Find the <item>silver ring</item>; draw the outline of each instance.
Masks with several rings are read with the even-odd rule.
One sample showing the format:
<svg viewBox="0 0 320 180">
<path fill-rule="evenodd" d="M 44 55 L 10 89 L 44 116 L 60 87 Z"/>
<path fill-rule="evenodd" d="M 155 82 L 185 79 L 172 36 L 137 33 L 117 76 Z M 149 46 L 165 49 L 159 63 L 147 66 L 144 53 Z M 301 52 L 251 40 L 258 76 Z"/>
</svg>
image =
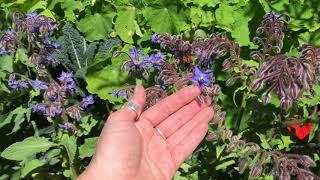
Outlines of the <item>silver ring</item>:
<svg viewBox="0 0 320 180">
<path fill-rule="evenodd" d="M 166 140 L 166 138 L 163 133 L 159 128 L 155 127 L 155 128 L 161 137 L 165 140 Z"/>
<path fill-rule="evenodd" d="M 132 102 L 127 102 L 121 106 L 121 109 L 128 108 L 136 112 L 137 116 L 139 116 L 141 111 L 139 105 L 136 104 Z"/>
</svg>

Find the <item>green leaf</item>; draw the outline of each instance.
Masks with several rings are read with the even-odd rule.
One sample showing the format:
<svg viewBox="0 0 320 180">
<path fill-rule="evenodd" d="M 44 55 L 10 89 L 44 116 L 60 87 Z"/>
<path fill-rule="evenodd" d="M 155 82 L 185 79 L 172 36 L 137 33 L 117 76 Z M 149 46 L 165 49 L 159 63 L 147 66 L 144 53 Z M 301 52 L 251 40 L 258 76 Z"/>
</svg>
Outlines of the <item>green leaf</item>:
<svg viewBox="0 0 320 180">
<path fill-rule="evenodd" d="M 134 35 L 136 31 L 135 20 L 135 15 L 136 11 L 135 7 L 126 7 L 125 10 L 122 10 L 118 11 L 116 20 L 115 21 L 115 27 L 114 27 L 116 32 L 124 42 L 131 43 L 133 43 L 133 35 Z"/>
<path fill-rule="evenodd" d="M 50 4 L 49 3 L 49 8 L 50 10 L 54 10 L 54 7 L 58 4 L 60 4 L 61 7 L 64 11 L 64 15 L 67 21 L 75 22 L 74 21 L 76 20 L 77 16 L 75 12 L 76 10 L 77 12 L 77 14 L 82 11 L 83 11 L 85 7 L 82 3 L 81 1 L 73 0 L 52 0 Z"/>
<path fill-rule="evenodd" d="M 168 33 L 175 34 L 179 33 L 184 30 L 186 30 L 186 18 L 183 11 L 178 12 L 176 6 L 170 6 L 168 7 L 164 7 L 156 8 L 148 7 L 144 10 L 143 14 L 146 19 L 151 27 L 151 30 L 158 33 Z"/>
<path fill-rule="evenodd" d="M 243 7 L 234 5 L 235 6 L 231 6 L 225 3 L 220 4 L 219 8 L 215 11 L 217 27 L 219 27 L 226 30 L 230 32 L 232 37 L 237 41 L 243 46 L 249 46 L 253 48 L 257 46 L 250 42 L 250 38 L 249 36 L 250 34 L 248 26 L 249 21 L 252 19 L 256 10 L 254 6 L 249 2 L 251 1 L 247 1 L 246 4 L 243 4 Z"/>
<path fill-rule="evenodd" d="M 75 77 L 84 78 L 84 76 L 86 72 L 88 67 L 92 62 L 94 58 L 96 47 L 97 49 L 97 44 L 96 42 L 88 44 L 87 44 L 85 40 L 75 28 L 70 24 L 66 24 L 62 29 L 63 33 L 63 36 L 59 37 L 58 41 L 59 43 L 62 47 L 59 52 L 60 53 L 55 54 L 55 57 L 60 60 L 60 62 L 69 70 L 73 70 L 71 71 L 76 72 Z"/>
<path fill-rule="evenodd" d="M 27 109 L 20 106 L 20 107 L 17 108 L 13 110 L 7 115 L 0 118 L 0 128 L 1 128 L 10 123 L 13 121 L 15 122 L 14 128 L 13 128 L 11 133 L 10 134 L 15 132 L 20 129 L 20 124 L 25 120 L 25 116 L 29 122 L 30 118 L 30 109 Z"/>
<path fill-rule="evenodd" d="M 206 11 L 201 8 L 191 8 L 190 11 L 190 16 L 192 24 L 194 24 L 196 26 L 207 27 L 211 27 L 214 23 L 215 19 L 214 14 L 212 11 Z"/>
<path fill-rule="evenodd" d="M 101 39 L 105 40 L 108 36 L 111 31 L 112 33 L 112 22 L 113 16 L 111 17 L 107 15 L 103 14 L 95 13 L 96 14 L 87 16 L 79 21 L 80 22 L 76 23 L 77 27 L 80 31 L 80 32 L 85 33 L 86 37 L 87 40 L 90 41 L 101 40 Z"/>
<path fill-rule="evenodd" d="M 31 111 L 31 109 L 22 108 L 16 115 L 14 118 L 14 123 L 15 123 L 13 128 L 11 132 L 8 135 L 12 134 L 16 132 L 21 129 L 20 125 L 26 120 L 30 121 Z"/>
<path fill-rule="evenodd" d="M 259 136 L 261 143 L 262 144 L 260 144 L 263 148 L 268 150 L 272 149 L 272 148 L 268 142 L 267 138 L 266 140 L 266 135 L 262 134 L 255 133 Z"/>
<path fill-rule="evenodd" d="M 120 56 L 122 57 L 114 58 L 114 56 L 111 60 L 111 64 L 110 64 L 106 66 L 102 69 L 97 71 L 94 67 L 90 68 L 87 74 L 86 75 L 87 89 L 90 93 L 95 94 L 96 94 L 102 99 L 107 100 L 112 103 L 119 102 L 123 102 L 123 100 L 111 94 L 112 90 L 120 89 L 125 87 L 128 83 L 130 79 L 127 72 L 123 72 L 121 69 L 123 63 L 127 60 L 127 56 Z M 121 51 L 127 51 L 129 48 L 129 46 L 127 46 Z"/>
<path fill-rule="evenodd" d="M 87 157 L 91 157 L 94 153 L 95 151 L 98 138 L 99 137 L 91 137 L 93 138 L 89 138 L 85 139 L 85 140 L 84 144 L 79 147 L 79 155 L 81 159 L 82 157 L 82 159 Z"/>
<path fill-rule="evenodd" d="M 77 149 L 77 142 L 76 142 L 77 140 L 75 136 L 70 136 L 67 134 L 63 134 L 61 139 L 60 142 L 65 148 L 67 152 L 69 158 L 70 164 L 73 164 Z"/>
<path fill-rule="evenodd" d="M 4 71 L 9 73 L 13 72 L 13 56 L 7 55 L 3 55 L 5 56 L 0 56 L 0 71 Z"/>
<path fill-rule="evenodd" d="M 32 160 L 27 162 L 24 166 L 21 171 L 21 177 L 23 178 L 27 175 L 32 171 L 37 168 L 42 166 L 47 162 L 44 160 L 34 159 Z"/>
<path fill-rule="evenodd" d="M 230 160 L 225 162 L 224 162 L 215 167 L 216 170 L 224 169 L 227 168 L 227 167 L 232 165 L 236 163 L 236 161 L 234 160 Z"/>
<path fill-rule="evenodd" d="M 55 146 L 55 144 L 51 142 L 46 138 L 42 137 L 37 137 L 33 136 L 25 139 L 23 141 L 17 142 L 11 145 L 7 148 L 1 153 L 1 157 L 11 160 L 21 161 L 26 159 L 29 157 L 41 152 L 45 152 L 51 147 Z"/>
<path fill-rule="evenodd" d="M 185 4 L 186 5 L 187 5 L 191 3 L 200 7 L 207 6 L 212 8 L 219 4 L 222 0 L 184 0 L 181 2 Z"/>
<path fill-rule="evenodd" d="M 279 150 L 281 150 L 285 149 L 287 151 L 291 150 L 290 149 L 290 145 L 294 143 L 290 138 L 290 136 L 285 136 L 281 135 L 281 137 L 282 143 L 278 145 Z"/>
<path fill-rule="evenodd" d="M 320 100 L 320 87 L 319 85 L 315 85 L 313 88 L 314 92 L 315 92 L 315 96 L 312 98 L 311 99 L 307 97 L 304 96 L 298 100 L 300 100 L 300 103 L 302 103 L 302 105 L 307 105 L 311 107 L 316 105 L 319 104 Z"/>
<path fill-rule="evenodd" d="M 89 116 L 86 116 L 82 118 L 81 117 L 80 123 L 81 121 L 80 126 L 81 127 L 83 128 L 83 132 L 81 132 L 85 135 L 88 135 L 91 131 L 92 128 L 96 125 L 98 121 L 94 119 L 91 115 L 87 115 Z"/>
<path fill-rule="evenodd" d="M 29 58 L 27 54 L 27 50 L 23 48 L 19 48 L 18 50 L 17 48 L 16 55 L 16 60 L 18 60 L 25 65 L 29 67 L 35 67 L 35 65 L 30 62 L 29 59 Z"/>
</svg>

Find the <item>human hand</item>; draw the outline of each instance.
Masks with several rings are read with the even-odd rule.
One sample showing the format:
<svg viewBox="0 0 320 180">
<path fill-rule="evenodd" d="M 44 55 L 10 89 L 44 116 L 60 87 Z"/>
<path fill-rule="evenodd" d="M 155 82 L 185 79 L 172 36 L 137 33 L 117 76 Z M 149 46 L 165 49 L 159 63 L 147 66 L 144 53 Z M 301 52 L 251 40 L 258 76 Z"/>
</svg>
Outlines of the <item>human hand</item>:
<svg viewBox="0 0 320 180">
<path fill-rule="evenodd" d="M 111 114 L 106 122 L 98 141 L 95 154 L 86 170 L 79 176 L 79 180 L 82 179 L 98 180 L 107 179 L 117 180 L 126 179 L 142 179 L 151 180 L 153 179 L 166 180 L 172 179 L 176 171 L 184 161 L 194 150 L 199 144 L 206 134 L 209 120 L 213 118 L 213 110 L 205 104 L 201 104 L 196 98 L 200 95 L 200 91 L 197 86 L 192 85 L 182 89 L 170 96 L 162 100 L 158 103 L 145 111 L 137 119 L 137 113 L 131 109 L 127 108 L 121 109 Z M 133 96 L 129 101 L 138 105 L 142 110 L 146 101 L 146 97 L 143 86 L 137 85 Z"/>
</svg>

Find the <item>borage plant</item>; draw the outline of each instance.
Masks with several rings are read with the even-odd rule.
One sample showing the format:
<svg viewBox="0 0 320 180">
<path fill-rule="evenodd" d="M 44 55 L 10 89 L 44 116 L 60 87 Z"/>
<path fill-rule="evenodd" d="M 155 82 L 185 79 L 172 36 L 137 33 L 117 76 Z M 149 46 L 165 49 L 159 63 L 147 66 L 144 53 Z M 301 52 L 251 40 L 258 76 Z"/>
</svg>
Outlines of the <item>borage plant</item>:
<svg viewBox="0 0 320 180">
<path fill-rule="evenodd" d="M 251 177 L 265 176 L 270 175 L 282 179 L 289 179 L 294 176 L 300 179 L 320 178 L 310 170 L 317 165 L 309 155 L 298 151 L 292 144 L 290 137 L 285 135 L 291 132 L 291 127 L 295 129 L 297 138 L 304 140 L 311 132 L 310 122 L 308 128 L 309 132 L 301 135 L 299 121 L 292 121 L 292 117 L 296 117 L 304 109 L 304 119 L 317 119 L 317 106 L 309 107 L 300 99 L 311 98 L 316 94 L 314 90 L 318 82 L 320 53 L 319 49 L 309 44 L 303 45 L 300 49 L 301 55 L 297 57 L 281 54 L 289 19 L 286 15 L 271 12 L 265 16 L 261 24 L 256 31 L 257 35 L 253 40 L 261 48 L 251 53 L 252 58 L 257 61 L 242 60 L 239 44 L 229 39 L 225 33 L 213 34 L 210 38 L 196 37 L 191 41 L 184 40 L 181 36 L 177 36 L 165 34 L 152 34 L 150 38 L 153 44 L 158 44 L 161 50 L 151 50 L 150 55 L 145 54 L 137 47 L 130 49 L 129 53 L 123 52 L 116 52 L 117 56 L 121 54 L 127 56 L 128 60 L 123 64 L 122 69 L 128 71 L 130 75 L 146 82 L 153 78 L 154 85 L 145 90 L 148 97 L 148 107 L 179 89 L 191 83 L 196 84 L 202 93 L 198 100 L 212 105 L 216 112 L 213 122 L 216 124 L 220 121 L 219 125 L 213 128 L 208 140 L 213 140 L 217 146 L 222 148 L 215 162 L 220 165 L 216 167 L 216 170 L 224 169 L 236 163 L 232 158 L 239 157 L 238 173 L 244 173 L 247 169 Z M 267 108 L 265 113 L 274 113 L 273 120 L 266 120 L 262 115 L 258 118 L 268 122 L 272 127 L 270 133 L 273 138 L 267 140 L 263 134 L 257 134 L 262 142 L 261 146 L 256 143 L 239 140 L 248 133 L 251 137 L 256 131 L 250 127 L 242 128 L 240 127 L 245 119 L 244 116 L 249 112 L 251 117 L 256 112 L 254 104 L 258 104 L 262 101 L 266 107 L 270 102 L 272 108 L 279 107 L 279 111 L 270 112 Z M 234 91 L 233 98 L 237 106 L 237 93 L 242 92 L 242 98 L 235 125 L 234 133 L 244 131 L 238 135 L 232 136 L 232 131 L 226 129 L 223 120 L 226 114 L 221 106 L 221 99 L 225 96 L 223 87 L 238 86 L 241 81 L 241 86 Z M 114 90 L 112 94 L 127 99 L 131 97 L 133 88 L 129 86 L 124 89 Z M 225 84 L 215 80 L 214 70 L 219 69 L 228 73 L 229 77 Z M 260 100 L 260 89 L 264 89 Z M 311 115 L 308 114 L 311 109 Z M 251 118 L 253 122 L 255 117 Z"/>
<path fill-rule="evenodd" d="M 22 141 L 14 143 L 2 151 L 0 156 L 11 161 L 1 171 L 5 173 L 4 177 L 9 175 L 20 178 L 27 177 L 33 170 L 40 168 L 48 173 L 38 173 L 34 176 L 47 179 L 54 176 L 75 177 L 84 169 L 84 165 L 90 161 L 84 159 L 80 165 L 77 161 L 93 155 L 93 150 L 86 151 L 88 144 L 96 143 L 96 136 L 86 141 L 83 150 L 76 156 L 78 152 L 77 141 L 89 134 L 91 130 L 98 122 L 93 117 L 93 112 L 87 110 L 95 102 L 93 94 L 85 96 L 86 90 L 83 86 L 82 78 L 85 70 L 80 73 L 76 69 L 68 68 L 67 63 L 75 59 L 68 59 L 67 54 L 71 54 L 70 49 L 78 62 L 85 69 L 90 66 L 89 61 L 93 59 L 94 54 L 90 57 L 84 49 L 80 55 L 77 48 L 89 49 L 98 50 L 97 42 L 88 48 L 83 38 L 70 24 L 65 25 L 63 33 L 70 38 L 66 39 L 60 39 L 58 44 L 54 39 L 53 33 L 62 27 L 47 16 L 39 15 L 36 11 L 25 15 L 13 13 L 12 26 L 0 37 L 1 87 L 1 117 L 0 127 L 9 135 L 18 133 L 28 137 Z M 7 146 L 11 141 L 3 141 L 2 145 Z M 67 30 L 73 31 L 74 35 L 70 37 Z M 107 49 L 101 46 L 108 43 L 101 43 L 100 49 Z M 12 127 L 11 133 L 6 132 Z M 14 127 L 9 125 L 14 121 Z M 67 48 L 68 43 L 73 45 Z M 63 57 L 60 53 L 65 53 Z M 78 75 L 78 79 L 74 75 Z"/>
</svg>

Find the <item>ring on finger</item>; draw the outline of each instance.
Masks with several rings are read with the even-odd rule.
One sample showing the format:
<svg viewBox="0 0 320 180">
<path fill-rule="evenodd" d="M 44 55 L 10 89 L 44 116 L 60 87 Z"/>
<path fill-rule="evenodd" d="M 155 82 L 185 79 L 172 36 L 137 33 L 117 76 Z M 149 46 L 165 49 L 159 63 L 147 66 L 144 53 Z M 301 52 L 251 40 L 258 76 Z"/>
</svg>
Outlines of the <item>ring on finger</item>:
<svg viewBox="0 0 320 180">
<path fill-rule="evenodd" d="M 155 127 L 156 130 L 163 139 L 166 140 L 166 138 L 161 130 L 157 127 Z"/>
<path fill-rule="evenodd" d="M 136 113 L 136 114 L 138 118 L 141 112 L 141 109 L 139 105 L 135 103 L 131 102 L 127 102 L 121 106 L 121 110 L 122 109 L 128 108 L 132 110 Z"/>
</svg>

